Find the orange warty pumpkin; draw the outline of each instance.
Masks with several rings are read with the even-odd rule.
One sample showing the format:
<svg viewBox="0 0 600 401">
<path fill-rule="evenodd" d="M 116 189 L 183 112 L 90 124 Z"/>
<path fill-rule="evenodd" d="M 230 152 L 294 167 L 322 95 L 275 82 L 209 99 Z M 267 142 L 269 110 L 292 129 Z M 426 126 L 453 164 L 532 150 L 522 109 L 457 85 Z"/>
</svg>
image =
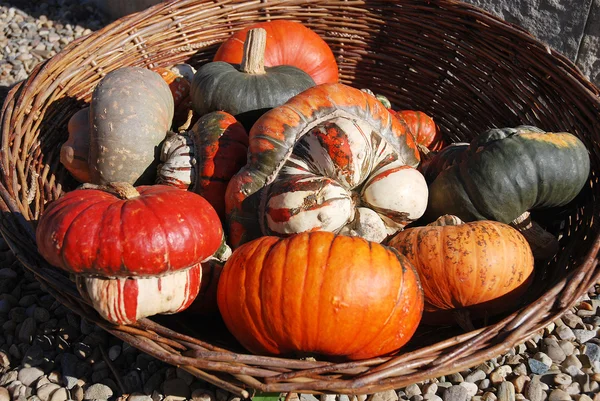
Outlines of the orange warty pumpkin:
<svg viewBox="0 0 600 401">
<path fill-rule="evenodd" d="M 520 298 L 531 282 L 534 264 L 532 252 L 526 240 L 519 232 L 508 225 L 494 221 L 479 221 L 468 223 L 463 223 L 452 215 L 456 222 L 448 224 L 448 216 L 442 216 L 438 221 L 427 226 L 410 228 L 400 232 L 389 241 L 388 245 L 396 249 L 410 260 L 419 274 L 425 295 L 425 312 L 431 312 L 464 309 L 468 309 L 473 317 L 497 314 L 509 310 L 519 303 Z M 427 318 L 427 323 L 434 323 L 434 319 Z"/>
<path fill-rule="evenodd" d="M 413 335 L 421 319 L 423 307 L 423 296 L 418 277 L 408 260 L 393 249 L 356 237 L 339 236 L 329 232 L 301 233 L 287 238 L 267 236 L 258 238 L 239 247 L 228 260 L 221 274 L 217 294 L 218 306 L 227 327 L 240 343 L 250 351 L 259 354 L 304 356 L 311 355 L 338 360 L 357 360 L 393 353 L 405 344 Z"/>
</svg>

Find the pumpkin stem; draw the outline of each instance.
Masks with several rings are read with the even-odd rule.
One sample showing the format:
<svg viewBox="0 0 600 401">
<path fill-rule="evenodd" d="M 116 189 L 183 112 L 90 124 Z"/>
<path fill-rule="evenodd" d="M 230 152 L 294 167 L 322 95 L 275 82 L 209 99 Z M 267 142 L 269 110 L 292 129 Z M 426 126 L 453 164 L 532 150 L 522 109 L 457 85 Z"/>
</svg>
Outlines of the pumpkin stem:
<svg viewBox="0 0 600 401">
<path fill-rule="evenodd" d="M 98 185 L 89 183 L 85 183 L 80 186 L 79 189 L 95 189 L 105 191 L 113 194 L 124 200 L 136 198 L 140 196 L 139 192 L 130 184 L 126 182 L 112 182 L 105 185 Z"/>
<path fill-rule="evenodd" d="M 529 244 L 535 259 L 543 261 L 547 261 L 553 258 L 558 251 L 559 245 L 558 239 L 553 235 L 544 229 L 538 224 L 532 220 L 529 212 L 525 212 L 510 223 L 511 226 L 519 231 L 525 238 Z"/>
<path fill-rule="evenodd" d="M 465 223 L 458 217 L 453 215 L 443 215 L 433 222 L 428 224 L 428 226 L 455 226 L 460 225 Z"/>
<path fill-rule="evenodd" d="M 241 71 L 248 74 L 257 75 L 265 73 L 264 62 L 264 57 L 266 45 L 266 30 L 262 28 L 250 29 L 244 43 L 243 56 L 241 64 Z"/>
</svg>

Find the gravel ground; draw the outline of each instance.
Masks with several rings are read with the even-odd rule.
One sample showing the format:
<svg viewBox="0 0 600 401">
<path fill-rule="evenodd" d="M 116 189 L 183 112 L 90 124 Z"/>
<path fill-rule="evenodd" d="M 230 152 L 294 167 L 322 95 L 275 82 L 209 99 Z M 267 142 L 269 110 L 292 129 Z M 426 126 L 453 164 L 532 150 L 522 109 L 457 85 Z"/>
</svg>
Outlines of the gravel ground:
<svg viewBox="0 0 600 401">
<path fill-rule="evenodd" d="M 233 401 L 233 396 L 136 350 L 104 332 L 68 310 L 41 289 L 39 283 L 17 263 L 4 242 L 0 241 L 0 400 L 44 401 L 128 399 L 132 401 L 171 400 Z M 469 370 L 397 390 L 356 397 L 329 395 L 320 398 L 324 401 L 392 401 L 400 400 L 421 401 L 512 401 L 519 400 L 542 401 L 600 401 L 600 286 L 596 286 L 572 312 L 548 327 L 529 341 L 514 348 L 508 353 Z M 16 0 L 12 2 L 0 1 L 0 103 L 11 85 L 26 78 L 36 64 L 52 56 L 68 43 L 101 27 L 108 22 L 89 2 L 70 0 L 51 0 L 43 1 Z M 317 401 L 313 395 L 300 395 L 301 401 Z M 117 375 L 121 380 L 123 388 L 118 385 Z"/>
</svg>

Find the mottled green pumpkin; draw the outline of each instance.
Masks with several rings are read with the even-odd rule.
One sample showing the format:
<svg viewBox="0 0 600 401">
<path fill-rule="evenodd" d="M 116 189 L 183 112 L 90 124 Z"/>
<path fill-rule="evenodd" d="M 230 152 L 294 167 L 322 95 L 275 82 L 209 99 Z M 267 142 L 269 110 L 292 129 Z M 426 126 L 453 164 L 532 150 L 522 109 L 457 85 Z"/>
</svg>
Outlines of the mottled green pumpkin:
<svg viewBox="0 0 600 401">
<path fill-rule="evenodd" d="M 472 141 L 463 160 L 440 173 L 430 186 L 428 208 L 425 215 L 425 220 L 432 221 L 443 214 L 454 214 L 464 221 L 485 220 L 494 220 L 506 223 L 511 222 L 528 210 L 549 207 L 564 206 L 576 197 L 587 181 L 590 170 L 590 161 L 588 152 L 584 144 L 575 135 L 564 132 L 545 132 L 538 128 L 530 126 L 521 126 L 514 128 L 490 129 Z"/>
</svg>

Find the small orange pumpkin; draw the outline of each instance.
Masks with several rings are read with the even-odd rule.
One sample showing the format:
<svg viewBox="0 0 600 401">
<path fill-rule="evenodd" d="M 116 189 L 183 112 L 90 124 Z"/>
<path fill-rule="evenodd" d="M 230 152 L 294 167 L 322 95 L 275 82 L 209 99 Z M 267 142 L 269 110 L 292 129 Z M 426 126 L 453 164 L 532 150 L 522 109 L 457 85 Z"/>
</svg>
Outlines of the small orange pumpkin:
<svg viewBox="0 0 600 401">
<path fill-rule="evenodd" d="M 480 221 L 464 223 L 454 216 L 443 216 L 429 226 L 411 228 L 400 232 L 389 241 L 388 245 L 396 249 L 408 258 L 415 267 L 421 280 L 425 296 L 425 312 L 435 312 L 468 309 L 473 317 L 498 314 L 516 306 L 531 282 L 534 264 L 532 252 L 526 240 L 519 232 L 508 225 L 494 221 Z M 447 322 L 442 313 L 438 313 L 439 323 Z M 437 319 L 430 316 L 426 321 L 434 324 Z"/>
</svg>

